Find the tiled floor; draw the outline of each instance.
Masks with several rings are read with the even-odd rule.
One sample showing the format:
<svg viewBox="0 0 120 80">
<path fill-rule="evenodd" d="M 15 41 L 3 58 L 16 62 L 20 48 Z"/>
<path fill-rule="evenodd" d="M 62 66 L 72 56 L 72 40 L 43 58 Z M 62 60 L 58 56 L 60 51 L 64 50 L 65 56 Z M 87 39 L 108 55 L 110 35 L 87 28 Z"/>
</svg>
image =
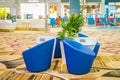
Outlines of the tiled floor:
<svg viewBox="0 0 120 80">
<path fill-rule="evenodd" d="M 97 40 L 101 45 L 98 56 L 97 57 L 95 61 L 94 60 L 93 68 L 92 68 L 90 73 L 83 75 L 76 75 L 68 74 L 65 65 L 61 66 L 61 59 L 57 60 L 55 60 L 52 64 L 51 68 L 48 71 L 40 73 L 31 73 L 26 70 L 23 59 L 22 58 L 22 51 L 35 45 L 36 45 L 35 40 L 36 37 L 38 36 L 49 35 L 56 36 L 58 31 L 61 29 L 59 28 L 55 28 L 51 29 L 50 33 L 46 33 L 37 31 L 31 31 L 23 32 L 25 31 L 7 32 L 0 32 L 0 80 L 8 80 L 6 79 L 15 80 L 70 80 L 104 80 L 119 80 L 120 78 L 120 31 L 118 30 L 99 30 L 95 31 L 93 27 L 91 31 L 89 28 L 83 29 L 84 30 L 80 33 L 83 33 L 89 36 L 89 37 L 96 38 Z M 57 62 L 60 64 L 54 69 L 53 71 L 53 69 Z"/>
</svg>

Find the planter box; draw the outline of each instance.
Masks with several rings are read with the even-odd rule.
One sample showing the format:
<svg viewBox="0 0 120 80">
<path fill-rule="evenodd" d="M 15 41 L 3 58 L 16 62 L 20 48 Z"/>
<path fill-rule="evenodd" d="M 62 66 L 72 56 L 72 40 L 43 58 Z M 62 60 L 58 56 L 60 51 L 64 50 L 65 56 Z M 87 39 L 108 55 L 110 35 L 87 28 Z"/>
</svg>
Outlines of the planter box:
<svg viewBox="0 0 120 80">
<path fill-rule="evenodd" d="M 65 64 L 66 64 L 66 59 L 64 49 L 63 41 L 60 41 L 60 46 L 62 58 L 62 63 Z"/>
<path fill-rule="evenodd" d="M 87 37 L 77 37 L 79 38 L 75 38 L 74 40 L 82 44 L 83 45 L 87 46 L 88 47 L 92 50 L 93 50 L 97 42 L 96 39 Z"/>
<path fill-rule="evenodd" d="M 10 20 L 0 20 L 0 30 L 7 31 L 14 31 L 16 28 L 16 23 L 12 23 L 12 21 Z"/>
</svg>

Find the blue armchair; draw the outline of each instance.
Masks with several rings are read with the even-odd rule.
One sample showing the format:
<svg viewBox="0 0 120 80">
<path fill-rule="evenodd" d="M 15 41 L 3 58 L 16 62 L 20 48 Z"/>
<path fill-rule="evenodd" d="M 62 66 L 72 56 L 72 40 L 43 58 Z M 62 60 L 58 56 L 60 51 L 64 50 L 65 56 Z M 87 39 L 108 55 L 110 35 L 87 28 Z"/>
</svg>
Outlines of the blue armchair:
<svg viewBox="0 0 120 80">
<path fill-rule="evenodd" d="M 55 49 L 54 58 L 61 58 L 61 51 L 60 46 L 60 42 L 59 38 L 56 38 L 56 44 Z"/>
<path fill-rule="evenodd" d="M 114 27 L 117 26 L 114 22 L 110 21 L 109 20 L 110 27 Z"/>
<path fill-rule="evenodd" d="M 94 51 L 96 55 L 94 56 L 97 56 L 100 46 L 100 43 L 97 42 L 93 50 Z"/>
<path fill-rule="evenodd" d="M 66 60 L 67 68 L 69 73 L 73 74 L 77 74 L 77 75 L 81 74 L 85 74 L 89 72 L 92 66 L 93 62 L 95 58 L 95 54 L 92 50 L 85 46 L 75 41 L 65 39 L 63 42 L 64 46 Z"/>
<path fill-rule="evenodd" d="M 100 43 L 98 41 L 95 45 L 94 49 L 93 50 L 95 53 L 97 57 L 97 55 L 100 47 Z M 87 35 L 80 33 L 79 32 L 78 37 L 89 37 Z"/>
<path fill-rule="evenodd" d="M 78 33 L 78 37 L 89 37 L 87 35 L 80 33 Z"/>
<path fill-rule="evenodd" d="M 29 49 L 24 51 L 22 55 L 23 55 L 23 57 L 27 70 L 31 71 L 32 72 L 38 72 L 47 70 L 50 66 L 51 62 L 52 55 L 54 43 L 54 39 L 51 39 L 49 40 L 37 45 L 38 46 L 35 46 Z"/>
</svg>

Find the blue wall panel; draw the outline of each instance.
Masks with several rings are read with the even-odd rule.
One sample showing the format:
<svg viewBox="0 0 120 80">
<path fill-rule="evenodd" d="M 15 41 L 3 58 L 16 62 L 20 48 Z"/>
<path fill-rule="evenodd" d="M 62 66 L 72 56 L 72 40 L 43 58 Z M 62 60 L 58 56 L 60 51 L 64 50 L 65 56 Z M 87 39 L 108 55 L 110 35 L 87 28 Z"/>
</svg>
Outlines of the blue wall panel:
<svg viewBox="0 0 120 80">
<path fill-rule="evenodd" d="M 69 2 L 69 0 L 61 0 L 61 2 Z"/>
<path fill-rule="evenodd" d="M 86 2 L 101 2 L 101 0 L 86 0 Z"/>
<path fill-rule="evenodd" d="M 80 14 L 80 0 L 70 0 L 70 14 L 75 14 L 73 13 Z"/>
<path fill-rule="evenodd" d="M 105 2 L 120 2 L 120 0 L 105 0 Z"/>
</svg>

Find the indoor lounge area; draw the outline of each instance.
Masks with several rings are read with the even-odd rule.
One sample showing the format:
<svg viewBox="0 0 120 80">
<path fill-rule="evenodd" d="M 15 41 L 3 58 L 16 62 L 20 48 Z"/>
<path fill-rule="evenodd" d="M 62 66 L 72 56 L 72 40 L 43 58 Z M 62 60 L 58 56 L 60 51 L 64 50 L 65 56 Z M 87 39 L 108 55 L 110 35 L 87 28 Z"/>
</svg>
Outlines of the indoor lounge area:
<svg viewBox="0 0 120 80">
<path fill-rule="evenodd" d="M 120 34 L 119 15 L 119 6 L 120 0 L 0 0 L 0 80 L 104 80 L 120 80 Z M 101 17 L 95 16 L 96 13 L 99 13 Z M 101 6 L 102 4 L 103 6 L 105 10 L 101 10 Z M 92 10 L 93 7 L 98 10 L 99 7 L 99 11 Z M 104 24 L 100 23 L 100 18 Z M 94 20 L 94 24 L 90 24 L 93 22 Z M 119 25 L 114 25 L 113 23 L 117 24 Z M 105 5 L 110 6 L 109 8 Z M 89 15 L 91 15 L 89 20 Z M 116 4 L 116 8 L 114 4 Z M 95 11 L 94 13 L 93 15 L 93 11 Z M 107 22 L 107 24 L 104 23 Z"/>
</svg>

